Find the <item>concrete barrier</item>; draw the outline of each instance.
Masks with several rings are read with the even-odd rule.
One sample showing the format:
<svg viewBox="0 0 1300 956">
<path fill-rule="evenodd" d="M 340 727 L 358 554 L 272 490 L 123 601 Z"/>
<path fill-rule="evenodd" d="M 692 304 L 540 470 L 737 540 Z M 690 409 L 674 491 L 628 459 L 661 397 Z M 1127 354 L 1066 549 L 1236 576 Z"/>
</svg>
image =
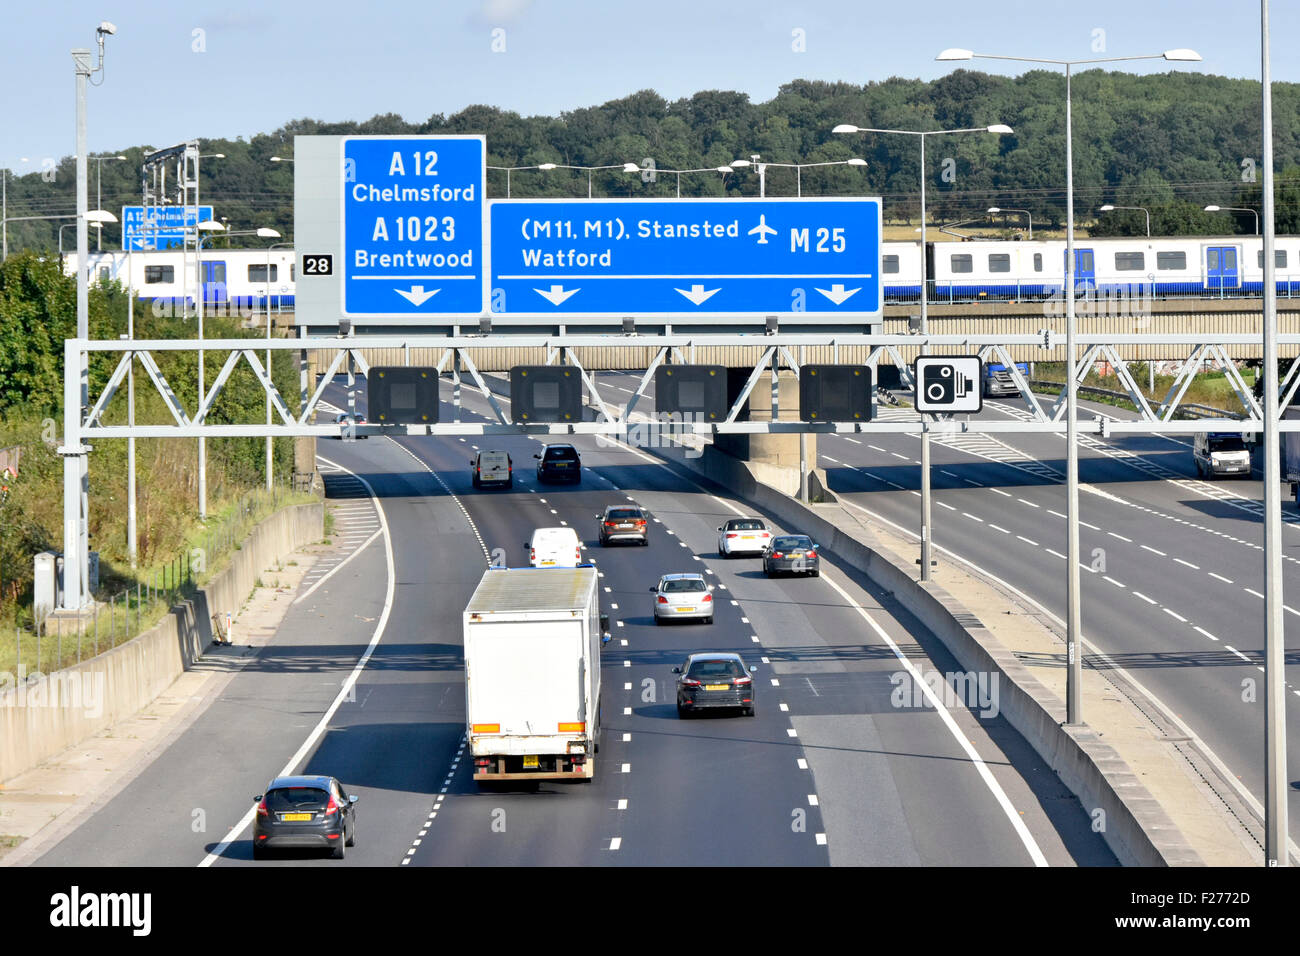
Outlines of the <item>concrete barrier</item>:
<svg viewBox="0 0 1300 956">
<path fill-rule="evenodd" d="M 281 557 L 324 536 L 324 507 L 321 502 L 285 508 L 259 523 L 231 556 L 229 563 L 189 600 L 173 607 L 165 618 L 144 634 L 81 663 L 17 686 L 3 683 L 0 693 L 0 780 L 12 778 L 148 705 L 202 654 L 212 640 L 212 614 L 237 614 L 264 569 Z"/>
<path fill-rule="evenodd" d="M 1105 811 L 1103 838 L 1122 864 L 1147 866 L 1202 865 L 1201 858 L 1117 752 L 1086 726 L 1065 726 L 1065 706 L 949 592 L 933 582 L 922 582 L 913 570 L 865 542 L 856 518 L 837 505 L 803 505 L 755 479 L 746 464 L 709 447 L 701 458 L 689 461 L 670 460 L 668 464 L 748 500 L 784 526 L 809 534 L 823 549 L 860 570 L 886 590 L 942 642 L 965 670 L 999 674 L 1000 712 L 1079 799 L 1086 812 Z"/>
</svg>

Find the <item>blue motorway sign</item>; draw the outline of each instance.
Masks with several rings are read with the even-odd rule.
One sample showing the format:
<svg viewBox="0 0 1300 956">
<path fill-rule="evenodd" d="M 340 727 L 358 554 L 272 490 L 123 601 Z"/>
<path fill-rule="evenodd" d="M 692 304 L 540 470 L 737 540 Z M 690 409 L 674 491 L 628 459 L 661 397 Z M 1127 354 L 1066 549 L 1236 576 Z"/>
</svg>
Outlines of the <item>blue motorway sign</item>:
<svg viewBox="0 0 1300 956">
<path fill-rule="evenodd" d="M 342 310 L 344 315 L 404 317 L 461 315 L 476 316 L 485 311 L 485 138 L 481 136 L 433 136 L 377 137 L 346 137 L 342 139 L 343 183 L 342 210 Z"/>
<path fill-rule="evenodd" d="M 541 201 L 499 200 L 490 203 L 493 312 L 523 314 L 565 313 L 628 316 L 839 314 L 856 318 L 882 311 L 880 199 L 734 199 Z"/>
<path fill-rule="evenodd" d="M 141 251 L 182 247 L 187 229 L 192 231 L 197 223 L 213 220 L 213 206 L 196 207 L 190 206 L 141 206 L 123 206 L 121 218 L 124 250 Z"/>
</svg>

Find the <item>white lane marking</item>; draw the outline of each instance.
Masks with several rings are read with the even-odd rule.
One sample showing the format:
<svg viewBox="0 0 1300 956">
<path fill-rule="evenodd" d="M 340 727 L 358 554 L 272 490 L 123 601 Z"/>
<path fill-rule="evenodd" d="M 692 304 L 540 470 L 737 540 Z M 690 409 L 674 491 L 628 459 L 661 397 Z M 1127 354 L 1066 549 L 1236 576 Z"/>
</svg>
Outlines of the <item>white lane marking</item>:
<svg viewBox="0 0 1300 956">
<path fill-rule="evenodd" d="M 617 805 L 617 809 L 622 810 L 627 810 L 628 800 L 625 798 L 619 798 Z"/>
<path fill-rule="evenodd" d="M 1218 641 L 1218 638 L 1202 628 L 1198 626 L 1194 626 L 1194 630 L 1198 631 L 1199 633 L 1213 641 Z"/>
<path fill-rule="evenodd" d="M 1231 652 L 1243 660 L 1250 662 L 1250 658 L 1230 645 L 1224 644 L 1225 649 Z"/>
<path fill-rule="evenodd" d="M 989 527 L 1002 533 L 1010 534 L 1011 532 L 1009 530 L 995 524 L 989 523 Z"/>
<path fill-rule="evenodd" d="M 783 712 L 788 712 L 789 709 L 786 703 L 783 702 L 778 705 L 780 710 Z"/>
<path fill-rule="evenodd" d="M 815 839 L 816 845 L 822 846 L 827 845 L 827 837 L 824 832 L 815 833 Z"/>
<path fill-rule="evenodd" d="M 996 494 L 1001 495 L 1005 497 L 1013 497 L 1011 494 L 996 488 L 989 488 L 988 490 Z"/>
<path fill-rule="evenodd" d="M 629 706 L 623 708 L 623 714 L 626 716 L 632 714 L 632 708 Z"/>
<path fill-rule="evenodd" d="M 796 761 L 798 768 L 802 770 L 808 770 L 808 765 L 806 759 L 802 758 L 797 758 Z"/>
<path fill-rule="evenodd" d="M 774 686 L 780 686 L 779 681 L 779 679 L 775 678 L 771 678 L 771 685 Z"/>
<path fill-rule="evenodd" d="M 983 519 L 971 514 L 966 512 L 961 512 L 964 516 L 981 523 L 983 523 Z"/>
<path fill-rule="evenodd" d="M 1118 581 L 1108 576 L 1104 576 L 1104 579 L 1112 584 L 1121 588 L 1125 588 L 1125 585 Z"/>
<path fill-rule="evenodd" d="M 788 728 L 786 731 L 787 735 L 792 738 L 797 737 L 797 731 L 793 728 Z"/>
<path fill-rule="evenodd" d="M 359 545 L 345 558 L 317 580 L 311 587 L 302 594 L 296 597 L 291 603 L 296 604 L 308 597 L 335 573 L 343 568 L 354 558 L 367 549 L 374 539 L 380 536 L 384 532 L 376 530 L 366 541 Z"/>
<path fill-rule="evenodd" d="M 1041 508 L 1038 504 L 1023 498 L 1018 498 L 1017 500 L 1022 503 L 1032 508 Z"/>
<path fill-rule="evenodd" d="M 631 740 L 631 735 L 629 732 L 625 732 L 622 736 L 622 741 L 627 742 Z"/>
<path fill-rule="evenodd" d="M 610 843 L 609 849 L 612 851 L 616 851 L 620 849 L 621 845 L 621 837 L 612 837 Z"/>
<path fill-rule="evenodd" d="M 1106 531 L 1108 535 L 1123 541 L 1127 543 L 1133 543 L 1131 539 L 1119 534 L 1112 531 Z"/>
<path fill-rule="evenodd" d="M 820 455 L 825 460 L 837 464 L 841 463 L 836 459 L 827 455 Z"/>
<path fill-rule="evenodd" d="M 945 470 L 940 469 L 940 473 L 946 476 L 954 478 L 958 478 L 959 476 L 952 472 Z"/>
<path fill-rule="evenodd" d="M 911 661 L 882 627 L 831 577 L 823 574 L 822 579 L 835 590 L 868 624 L 889 647 L 903 668 L 907 670 L 914 682 L 913 687 L 920 687 L 928 702 L 974 765 L 995 799 L 1002 808 L 1013 829 L 1019 837 L 1036 866 L 1047 866 L 1048 862 L 1027 827 L 1023 819 L 970 741 L 960 728 L 943 702 L 924 679 Z"/>
<path fill-rule="evenodd" d="M 342 703 L 353 696 L 356 682 L 375 650 L 385 631 L 392 609 L 395 593 L 396 579 L 394 554 L 386 516 L 380 500 L 367 480 L 355 475 L 366 488 L 373 502 L 381 523 L 386 556 L 387 584 L 384 605 L 369 643 L 359 660 L 343 683 L 337 695 L 311 732 L 276 777 L 289 776 L 314 748 Z M 251 805 L 247 812 L 222 840 L 198 865 L 205 868 L 210 867 L 254 820 L 257 808 Z M 331 460 L 321 458 L 325 463 L 354 474 Z"/>
<path fill-rule="evenodd" d="M 1228 584 L 1233 584 L 1236 583 L 1232 580 L 1216 573 L 1212 572 L 1208 572 L 1209 576 L 1210 576 Z"/>
<path fill-rule="evenodd" d="M 856 444 L 862 444 L 862 442 L 856 439 L 846 436 L 841 436 L 847 441 Z"/>
<path fill-rule="evenodd" d="M 623 763 L 621 767 L 621 773 L 630 773 L 630 763 Z"/>
<path fill-rule="evenodd" d="M 1148 551 L 1156 554 L 1163 557 L 1167 557 L 1166 553 L 1162 551 L 1144 544 L 1140 545 L 1140 547 Z"/>
<path fill-rule="evenodd" d="M 1163 607 L 1163 611 L 1181 622 L 1186 623 L 1187 619 L 1167 607 Z"/>
<path fill-rule="evenodd" d="M 906 461 L 913 461 L 908 456 L 900 454 L 896 452 L 889 452 L 892 456 L 900 459 Z"/>
<path fill-rule="evenodd" d="M 1139 591 L 1134 590 L 1132 593 L 1140 599 L 1151 605 L 1157 605 L 1158 602 Z"/>
<path fill-rule="evenodd" d="M 1017 538 L 1035 547 L 1040 547 L 1039 543 L 1033 540 L 1028 538 L 1021 535 L 1016 535 Z"/>
<path fill-rule="evenodd" d="M 1068 517 L 1066 515 L 1051 509 L 1048 509 L 1049 514 L 1064 519 Z"/>
<path fill-rule="evenodd" d="M 818 806 L 819 804 L 818 798 L 816 794 L 810 794 L 806 796 L 810 806 Z"/>
<path fill-rule="evenodd" d="M 872 444 L 868 444 L 868 447 L 874 450 L 881 452 L 886 452 L 886 449 Z"/>
<path fill-rule="evenodd" d="M 958 510 L 957 508 L 951 505 L 945 503 L 941 501 L 936 500 L 935 504 L 937 504 L 941 507 L 954 511 Z"/>
<path fill-rule="evenodd" d="M 1183 719 L 1166 705 L 1127 670 L 1091 641 L 1085 637 L 1080 639 L 1086 651 L 1124 678 L 1183 735 L 1194 742 L 1216 769 L 1219 774 L 1251 808 L 1258 819 L 1265 819 L 1264 805 Z M 1012 584 L 946 547 L 935 544 L 935 550 L 1002 587 L 1053 621 L 1063 633 L 1066 628 L 1065 621 L 1039 601 Z M 891 527 L 899 533 L 919 541 L 918 533 L 891 520 L 885 516 L 842 497 L 841 502 Z M 1300 855 L 1300 849 L 1292 839 L 1287 840 L 1292 856 Z M 1213 636 L 1198 628 L 1202 634 L 1214 640 Z"/>
<path fill-rule="evenodd" d="M 1264 599 L 1265 596 L 1261 593 L 1257 591 L 1250 588 L 1244 587 L 1243 590 L 1257 597 L 1257 598 Z"/>
<path fill-rule="evenodd" d="M 1080 526 L 1086 527 L 1092 530 L 1102 530 L 1097 526 L 1089 523 L 1079 518 L 1078 522 Z"/>
<path fill-rule="evenodd" d="M 1050 548 L 1044 549 L 1050 554 L 1064 560 L 1067 560 L 1066 555 L 1060 553 Z"/>
<path fill-rule="evenodd" d="M 1173 558 L 1175 562 L 1196 570 L 1200 570 L 1200 567 L 1192 563 L 1179 558 Z"/>
</svg>

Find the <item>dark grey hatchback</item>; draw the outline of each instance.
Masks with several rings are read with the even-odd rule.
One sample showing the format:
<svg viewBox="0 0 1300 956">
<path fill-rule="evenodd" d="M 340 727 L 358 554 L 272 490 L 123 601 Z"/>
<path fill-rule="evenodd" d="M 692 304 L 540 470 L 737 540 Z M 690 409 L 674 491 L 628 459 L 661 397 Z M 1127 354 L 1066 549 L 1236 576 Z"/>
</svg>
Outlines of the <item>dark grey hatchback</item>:
<svg viewBox="0 0 1300 956">
<path fill-rule="evenodd" d="M 800 573 L 818 577 L 820 573 L 820 562 L 816 544 L 808 535 L 780 535 L 773 537 L 768 547 L 763 553 L 763 569 L 766 576 L 771 577 L 781 573 Z"/>
<path fill-rule="evenodd" d="M 276 778 L 268 786 L 265 793 L 254 798 L 258 803 L 253 832 L 253 859 L 263 859 L 268 848 L 330 848 L 335 859 L 344 859 L 345 846 L 355 846 L 356 832 L 355 807 L 357 796 L 349 796 L 336 778 L 325 776 L 292 776 Z"/>
<path fill-rule="evenodd" d="M 673 673 L 678 675 L 676 697 L 678 717 L 682 717 L 704 709 L 739 709 L 747 716 L 755 715 L 755 686 L 751 674 L 756 668 L 747 668 L 738 654 L 729 652 L 700 652 L 689 655 L 683 666 L 673 668 Z"/>
</svg>

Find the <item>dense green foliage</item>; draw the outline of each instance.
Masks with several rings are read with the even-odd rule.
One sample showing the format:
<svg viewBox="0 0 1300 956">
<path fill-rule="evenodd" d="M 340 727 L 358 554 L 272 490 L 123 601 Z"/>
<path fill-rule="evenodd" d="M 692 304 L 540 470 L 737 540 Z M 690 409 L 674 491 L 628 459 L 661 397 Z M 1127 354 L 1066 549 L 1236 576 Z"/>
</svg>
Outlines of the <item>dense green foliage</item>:
<svg viewBox="0 0 1300 956">
<path fill-rule="evenodd" d="M 933 220 L 950 221 L 978 216 L 990 205 L 1030 209 L 1036 226 L 1060 224 L 1064 213 L 1064 75 L 1037 69 L 1015 78 L 960 69 L 932 82 L 898 78 L 862 85 L 795 80 L 769 102 L 756 104 L 737 92 L 705 91 L 671 103 L 649 90 L 556 117 L 527 117 L 482 105 L 412 123 L 390 113 L 362 122 L 328 123 L 304 119 L 247 140 L 203 139 L 203 152 L 223 152 L 227 158 L 203 160 L 201 195 L 234 230 L 268 225 L 292 236 L 292 164 L 269 162 L 272 155 L 291 156 L 295 134 L 485 133 L 491 166 L 533 166 L 546 162 L 587 167 L 653 160 L 659 169 L 700 169 L 759 154 L 769 163 L 809 163 L 863 157 L 867 168 L 836 166 L 802 171 L 804 194 L 882 195 L 891 220 L 913 220 L 918 211 L 918 143 L 916 137 L 830 133 L 836 124 L 919 130 L 1009 124 L 1015 135 L 968 134 L 929 139 L 927 198 Z M 1092 69 L 1072 78 L 1077 211 L 1080 221 L 1088 222 L 1102 203 L 1150 208 L 1153 233 L 1254 232 L 1252 216 L 1203 213 L 1204 204 L 1259 207 L 1259 185 L 1243 181 L 1245 160 L 1260 161 L 1260 90 L 1258 82 L 1181 71 L 1149 76 Z M 1274 84 L 1278 185 L 1277 228 L 1282 233 L 1300 233 L 1300 85 Z M 10 215 L 73 212 L 73 160 L 64 158 L 49 183 L 39 174 L 20 176 L 9 187 Z M 512 195 L 528 197 L 586 196 L 588 175 L 584 170 L 518 171 L 511 175 Z M 103 205 L 111 210 L 140 202 L 141 148 L 122 149 L 129 161 L 102 163 Z M 681 176 L 682 196 L 756 195 L 759 181 L 754 170 L 740 170 L 725 177 L 711 172 Z M 655 183 L 615 170 L 592 173 L 594 195 L 672 196 L 678 177 L 661 173 Z M 12 224 L 11 247 L 57 247 L 57 222 Z M 1142 212 L 1099 214 L 1095 231 L 1138 235 L 1146 228 Z M 795 170 L 769 168 L 768 195 L 795 195 Z M 489 171 L 489 193 L 504 197 L 506 173 Z M 116 225 L 104 229 L 104 248 L 121 247 Z M 91 205 L 95 204 L 97 168 L 90 163 Z"/>
<path fill-rule="evenodd" d="M 6 601 L 29 599 L 32 554 L 61 544 L 62 462 L 55 450 L 62 437 L 63 339 L 75 335 L 75 279 L 63 274 L 56 260 L 21 252 L 0 265 L 0 449 L 21 448 L 20 468 L 0 506 L 0 619 L 4 619 Z M 175 554 L 197 525 L 197 442 L 184 439 L 141 439 L 137 441 L 138 550 L 142 567 Z M 101 552 L 101 580 L 121 580 L 126 556 L 127 440 L 95 439 L 89 461 L 91 546 Z M 264 482 L 265 440 L 224 438 L 208 441 L 208 487 L 211 512 Z M 213 422 L 264 422 L 265 395 L 251 369 L 242 361 L 227 383 L 208 419 Z M 119 287 L 96 285 L 90 288 L 89 313 L 91 338 L 114 339 L 127 331 L 126 296 Z M 155 353 L 160 372 L 192 415 L 197 403 L 197 361 L 193 352 Z M 170 339 L 194 337 L 194 320 L 155 314 L 148 307 L 136 302 L 135 331 L 138 338 Z M 136 421 L 141 424 L 171 423 L 171 416 L 160 396 L 136 366 Z M 291 408 L 297 407 L 298 377 L 294 356 L 280 351 L 273 365 L 274 381 Z M 204 337 L 261 339 L 262 330 L 243 328 L 240 316 L 207 315 Z M 90 395 L 96 400 L 120 356 L 96 352 L 90 363 Z M 273 466 L 282 483 L 292 470 L 292 439 L 276 439 Z M 102 420 L 108 425 L 127 421 L 127 389 L 123 385 L 107 405 Z M 209 350 L 204 361 L 209 388 L 229 352 Z"/>
</svg>

